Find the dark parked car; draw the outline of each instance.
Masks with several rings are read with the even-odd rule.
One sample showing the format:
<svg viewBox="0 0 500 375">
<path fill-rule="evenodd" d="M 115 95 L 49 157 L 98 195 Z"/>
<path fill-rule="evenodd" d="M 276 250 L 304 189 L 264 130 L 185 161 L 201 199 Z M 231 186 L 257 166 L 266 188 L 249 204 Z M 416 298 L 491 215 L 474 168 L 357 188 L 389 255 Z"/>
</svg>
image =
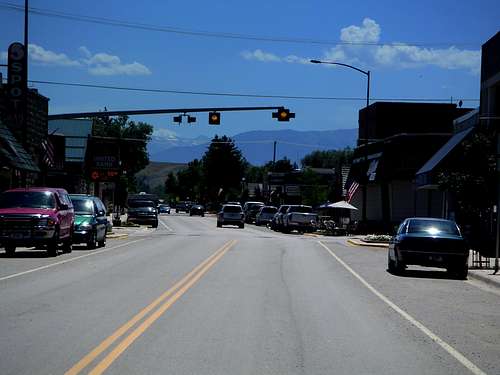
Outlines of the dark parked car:
<svg viewBox="0 0 500 375">
<path fill-rule="evenodd" d="M 106 215 L 106 210 L 103 203 L 98 197 L 87 195 L 71 194 L 70 197 L 73 203 L 75 214 L 75 222 L 73 238 L 73 243 L 85 243 L 88 249 L 95 249 L 97 246 L 104 247 L 106 243 L 106 239 L 108 222 Z"/>
<path fill-rule="evenodd" d="M 140 224 L 143 223 L 150 224 L 154 228 L 158 228 L 158 215 L 156 207 L 158 207 L 154 201 L 142 199 L 129 199 L 127 203 L 128 207 L 127 216 L 127 221 Z"/>
<path fill-rule="evenodd" d="M 158 210 L 160 214 L 165 213 L 170 214 L 171 209 L 169 205 L 164 204 L 160 204 L 158 208 Z"/>
<path fill-rule="evenodd" d="M 183 212 L 184 212 L 188 213 L 192 204 L 192 202 L 190 201 L 181 201 L 176 204 L 176 213 Z"/>
<path fill-rule="evenodd" d="M 274 231 L 279 231 L 282 229 L 283 225 L 283 216 L 286 212 L 290 206 L 291 205 L 281 205 L 271 221 L 270 225 L 271 229 L 276 230 Z"/>
<path fill-rule="evenodd" d="M 245 222 L 248 223 L 252 223 L 255 221 L 256 215 L 262 206 L 266 205 L 262 202 L 253 201 L 249 201 L 244 203 L 243 209 L 245 217 Z"/>
<path fill-rule="evenodd" d="M 224 225 L 237 225 L 241 228 L 244 228 L 244 214 L 241 205 L 234 205 L 224 204 L 217 215 L 217 227 L 221 227 Z"/>
<path fill-rule="evenodd" d="M 255 223 L 258 226 L 262 225 L 266 225 L 270 223 L 276 213 L 278 209 L 276 207 L 272 206 L 262 206 L 256 216 Z"/>
<path fill-rule="evenodd" d="M 197 215 L 202 216 L 203 218 L 205 211 L 204 206 L 194 204 L 196 205 L 192 205 L 189 212 L 190 216 Z"/>
<path fill-rule="evenodd" d="M 5 248 L 7 255 L 13 255 L 17 247 L 38 247 L 45 246 L 49 255 L 57 256 L 59 243 L 63 243 L 63 252 L 69 253 L 72 249 L 72 242 L 74 219 L 74 212 L 72 203 L 67 193 L 64 189 L 37 187 L 8 190 L 0 194 L 0 242 Z"/>
<path fill-rule="evenodd" d="M 405 269 L 407 265 L 416 265 L 446 268 L 449 272 L 455 274 L 458 278 L 466 279 L 468 271 L 468 259 L 469 251 L 457 225 L 454 221 L 441 219 L 429 218 L 408 218 L 403 221 L 398 230 L 396 235 L 390 243 L 388 253 L 388 268 L 390 272 L 396 273 L 402 273 Z"/>
</svg>

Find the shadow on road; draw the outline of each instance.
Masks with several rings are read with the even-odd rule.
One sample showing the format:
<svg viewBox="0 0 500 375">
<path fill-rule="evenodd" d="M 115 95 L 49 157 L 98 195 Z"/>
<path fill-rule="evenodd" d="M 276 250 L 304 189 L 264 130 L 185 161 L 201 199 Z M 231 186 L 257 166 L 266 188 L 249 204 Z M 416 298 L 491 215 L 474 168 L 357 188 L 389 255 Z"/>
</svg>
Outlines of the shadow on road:
<svg viewBox="0 0 500 375">
<path fill-rule="evenodd" d="M 10 259 L 17 258 L 47 258 L 52 256 L 49 256 L 46 250 L 38 250 L 32 249 L 34 250 L 27 250 L 17 251 L 13 254 L 12 255 L 8 255 L 4 252 L 0 254 L 0 258 Z"/>
<path fill-rule="evenodd" d="M 445 270 L 424 270 L 408 269 L 404 271 L 396 274 L 392 273 L 388 270 L 385 270 L 389 273 L 395 276 L 407 278 L 414 278 L 437 279 L 442 279 L 457 280 L 457 277 L 450 273 Z"/>
</svg>

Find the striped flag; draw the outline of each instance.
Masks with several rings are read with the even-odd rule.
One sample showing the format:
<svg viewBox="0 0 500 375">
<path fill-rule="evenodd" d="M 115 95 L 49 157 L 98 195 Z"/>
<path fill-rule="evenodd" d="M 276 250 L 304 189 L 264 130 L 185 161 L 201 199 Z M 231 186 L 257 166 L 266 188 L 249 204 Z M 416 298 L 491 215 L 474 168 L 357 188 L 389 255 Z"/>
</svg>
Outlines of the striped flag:
<svg viewBox="0 0 500 375">
<path fill-rule="evenodd" d="M 356 181 L 352 181 L 352 182 L 347 192 L 346 200 L 349 204 L 350 203 L 355 193 L 359 186 L 359 182 L 358 184 Z"/>
<path fill-rule="evenodd" d="M 47 167 L 53 167 L 55 164 L 55 152 L 54 147 L 52 143 L 49 138 L 48 138 L 43 141 L 42 141 L 41 145 L 43 149 L 44 153 L 43 157 L 43 161 Z"/>
</svg>

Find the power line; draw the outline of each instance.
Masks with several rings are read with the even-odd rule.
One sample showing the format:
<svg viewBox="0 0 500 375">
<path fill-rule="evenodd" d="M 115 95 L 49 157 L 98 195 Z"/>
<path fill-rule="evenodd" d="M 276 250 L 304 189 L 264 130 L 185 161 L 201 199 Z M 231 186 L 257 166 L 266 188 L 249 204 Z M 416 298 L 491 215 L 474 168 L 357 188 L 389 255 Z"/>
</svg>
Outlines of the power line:
<svg viewBox="0 0 500 375">
<path fill-rule="evenodd" d="M 235 97 L 258 98 L 291 99 L 296 100 L 316 100 L 339 101 L 366 101 L 366 97 L 338 97 L 316 96 L 302 96 L 282 95 L 260 94 L 239 93 L 231 92 L 214 92 L 196 91 L 184 90 L 162 89 L 143 88 L 105 85 L 67 82 L 47 81 L 37 80 L 29 80 L 30 83 L 39 84 L 88 88 L 104 89 L 109 90 L 128 91 L 141 92 L 174 94 L 212 96 Z M 391 101 L 414 102 L 450 102 L 450 98 L 370 98 L 374 101 Z M 466 102 L 478 102 L 480 99 L 470 98 L 456 98 Z"/>
<path fill-rule="evenodd" d="M 479 43 L 472 43 L 464 42 L 460 43 L 444 42 L 437 43 L 423 42 L 412 42 L 408 43 L 398 42 L 390 42 L 386 43 L 380 42 L 350 42 L 287 37 L 263 36 L 225 32 L 216 32 L 204 30 L 198 30 L 181 28 L 172 26 L 162 26 L 115 19 L 62 12 L 49 9 L 30 7 L 29 12 L 33 14 L 49 17 L 65 19 L 76 21 L 112 26 L 158 32 L 170 33 L 193 36 L 259 41 L 281 43 L 311 44 L 322 45 L 346 45 L 369 46 L 381 46 L 385 45 L 400 46 L 471 46 L 478 47 Z M 12 11 L 24 12 L 24 6 L 9 2 L 0 1 L 0 8 Z"/>
</svg>

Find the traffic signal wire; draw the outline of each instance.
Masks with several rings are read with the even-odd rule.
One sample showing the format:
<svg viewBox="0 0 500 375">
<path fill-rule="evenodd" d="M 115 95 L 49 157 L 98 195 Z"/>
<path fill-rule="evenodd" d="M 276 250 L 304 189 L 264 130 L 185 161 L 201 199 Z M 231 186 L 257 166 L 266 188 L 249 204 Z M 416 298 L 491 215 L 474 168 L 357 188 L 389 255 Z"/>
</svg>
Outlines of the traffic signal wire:
<svg viewBox="0 0 500 375">
<path fill-rule="evenodd" d="M 148 31 L 178 34 L 190 36 L 247 40 L 280 43 L 288 43 L 318 45 L 327 45 L 331 46 L 336 45 L 373 46 L 444 46 L 469 46 L 479 48 L 481 43 L 462 42 L 458 43 L 452 42 L 389 42 L 356 42 L 336 41 L 301 38 L 269 36 L 263 36 L 225 32 L 218 32 L 181 28 L 173 26 L 162 26 L 122 20 L 69 13 L 59 11 L 50 9 L 39 8 L 29 6 L 29 13 L 43 16 L 104 25 Z M 0 8 L 11 11 L 24 12 L 24 6 L 16 3 L 0 1 Z"/>
<path fill-rule="evenodd" d="M 143 88 L 92 84 L 69 82 L 65 82 L 38 80 L 30 80 L 27 82 L 34 84 L 40 84 L 77 87 L 103 89 L 111 90 L 128 91 L 156 93 L 179 94 L 190 95 L 213 96 L 234 97 L 257 98 L 270 98 L 281 99 L 304 100 L 348 101 L 366 101 L 366 97 L 340 97 L 318 96 L 279 95 L 263 94 L 255 94 L 228 92 L 211 92 L 184 90 L 162 89 Z M 450 98 L 371 98 L 372 101 L 423 102 L 450 102 Z M 466 102 L 479 102 L 479 99 L 473 98 L 456 98 Z"/>
</svg>

